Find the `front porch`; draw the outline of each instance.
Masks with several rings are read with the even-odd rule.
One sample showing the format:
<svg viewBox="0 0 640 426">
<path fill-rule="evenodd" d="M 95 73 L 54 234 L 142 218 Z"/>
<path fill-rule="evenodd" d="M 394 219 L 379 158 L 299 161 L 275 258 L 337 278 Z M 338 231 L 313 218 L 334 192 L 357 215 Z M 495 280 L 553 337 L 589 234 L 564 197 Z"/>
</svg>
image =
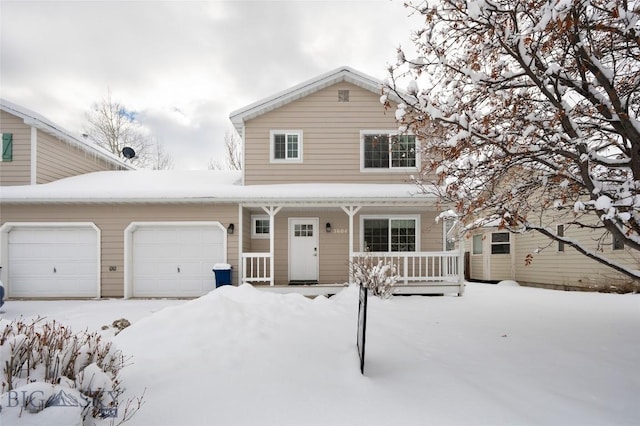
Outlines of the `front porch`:
<svg viewBox="0 0 640 426">
<path fill-rule="evenodd" d="M 394 265 L 399 276 L 394 294 L 453 294 L 462 295 L 464 291 L 463 249 L 446 251 L 442 226 L 435 226 L 435 212 L 412 206 L 394 204 L 393 209 L 386 205 L 330 206 L 285 205 L 269 206 L 241 206 L 241 223 L 239 283 L 249 283 L 262 290 L 283 293 L 293 292 L 307 296 L 328 295 L 335 294 L 353 281 L 349 274 L 349 264 L 367 258 L 376 263 L 380 261 Z M 368 218 L 385 224 L 385 218 L 390 218 L 388 228 L 379 233 L 383 236 L 388 231 L 390 241 L 397 241 L 400 233 L 405 245 L 399 248 L 416 251 L 360 251 L 370 247 L 371 234 L 366 230 Z M 256 227 L 269 230 L 268 237 L 254 240 Z M 396 230 L 393 226 L 402 223 L 409 223 L 407 229 Z M 442 249 L 438 251 L 422 251 L 421 247 Z M 304 237 L 302 244 L 296 242 L 296 237 Z M 264 219 L 262 223 L 255 222 L 258 215 Z M 398 249 L 389 242 L 389 248 Z"/>
</svg>

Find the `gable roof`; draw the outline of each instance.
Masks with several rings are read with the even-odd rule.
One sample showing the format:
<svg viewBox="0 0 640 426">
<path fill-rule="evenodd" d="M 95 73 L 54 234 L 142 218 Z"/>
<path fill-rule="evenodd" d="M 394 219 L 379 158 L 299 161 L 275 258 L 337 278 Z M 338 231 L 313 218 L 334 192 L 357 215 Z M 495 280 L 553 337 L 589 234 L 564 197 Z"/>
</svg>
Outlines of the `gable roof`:
<svg viewBox="0 0 640 426">
<path fill-rule="evenodd" d="M 242 129 L 245 122 L 299 99 L 340 82 L 347 82 L 370 91 L 381 96 L 382 94 L 381 90 L 383 86 L 381 81 L 347 66 L 343 66 L 297 85 L 234 111 L 230 113 L 230 119 L 238 133 L 242 135 Z M 388 94 L 389 98 L 399 103 L 401 100 L 392 94 Z"/>
<path fill-rule="evenodd" d="M 105 149 L 89 139 L 82 139 L 75 136 L 68 131 L 39 114 L 5 99 L 0 99 L 0 110 L 7 112 L 22 119 L 26 125 L 35 127 L 91 155 L 102 159 L 108 163 L 124 169 L 136 169 L 132 165 L 128 164 L 123 161 L 116 155 Z"/>
</svg>

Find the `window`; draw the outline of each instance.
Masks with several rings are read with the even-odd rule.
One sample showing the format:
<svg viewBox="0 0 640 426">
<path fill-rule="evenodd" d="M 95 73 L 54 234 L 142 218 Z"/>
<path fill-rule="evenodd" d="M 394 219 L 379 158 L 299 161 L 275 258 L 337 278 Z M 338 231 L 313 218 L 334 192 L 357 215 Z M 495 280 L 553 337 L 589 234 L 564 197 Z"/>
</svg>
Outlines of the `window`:
<svg viewBox="0 0 640 426">
<path fill-rule="evenodd" d="M 510 237 L 509 232 L 500 232 L 498 233 L 492 233 L 491 238 L 491 254 L 510 254 Z"/>
<path fill-rule="evenodd" d="M 477 235 L 473 235 L 473 254 L 475 255 L 484 253 L 483 252 L 483 235 L 481 234 L 475 234 Z"/>
<path fill-rule="evenodd" d="M 624 244 L 623 240 L 615 235 L 613 235 L 612 246 L 613 250 L 623 250 L 624 248 Z"/>
<path fill-rule="evenodd" d="M 362 166 L 364 170 L 385 169 L 398 169 L 415 168 L 417 164 L 417 160 L 416 139 L 414 135 L 395 135 L 388 133 L 381 132 L 377 133 L 369 132 L 362 132 L 362 147 L 363 153 Z"/>
<path fill-rule="evenodd" d="M 371 252 L 399 252 L 416 251 L 417 245 L 417 240 L 418 218 L 399 218 L 363 218 L 363 241 L 365 250 Z"/>
<path fill-rule="evenodd" d="M 294 227 L 294 236 L 297 237 L 313 237 L 313 224 L 295 224 Z"/>
<path fill-rule="evenodd" d="M 12 137 L 12 133 L 2 133 L 2 162 L 8 162 L 12 161 L 13 144 Z"/>
<path fill-rule="evenodd" d="M 349 102 L 349 97 L 350 93 L 349 90 L 338 90 L 338 102 Z"/>
<path fill-rule="evenodd" d="M 255 216 L 251 216 L 252 224 L 252 238 L 257 239 L 264 239 L 269 238 L 270 232 L 270 221 L 269 216 L 264 215 L 257 215 Z"/>
<path fill-rule="evenodd" d="M 556 235 L 559 237 L 564 237 L 564 225 L 557 225 L 557 230 Z M 558 251 L 560 252 L 564 252 L 565 250 L 564 242 L 560 241 L 558 241 Z"/>
<path fill-rule="evenodd" d="M 302 132 L 298 131 L 271 131 L 271 162 L 302 162 Z"/>
</svg>

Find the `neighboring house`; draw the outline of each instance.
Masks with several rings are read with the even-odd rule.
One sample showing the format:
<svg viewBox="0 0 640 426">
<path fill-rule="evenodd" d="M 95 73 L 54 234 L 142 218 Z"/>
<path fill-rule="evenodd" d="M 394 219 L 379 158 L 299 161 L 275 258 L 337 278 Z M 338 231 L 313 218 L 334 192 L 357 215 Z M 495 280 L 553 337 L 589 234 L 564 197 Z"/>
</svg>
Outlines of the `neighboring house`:
<svg viewBox="0 0 640 426">
<path fill-rule="evenodd" d="M 0 229 L 0 263 L 8 297 L 192 297 L 201 295 L 216 287 L 212 267 L 219 262 L 233 266 L 233 284 L 248 283 L 274 291 L 293 291 L 308 295 L 336 293 L 349 279 L 349 262 L 367 256 L 395 263 L 401 277 L 397 291 L 407 293 L 463 293 L 462 258 L 459 251 L 446 251 L 444 224 L 435 222 L 439 207 L 437 198 L 420 193 L 409 177 L 420 169 L 419 142 L 413 135 L 398 135 L 394 113 L 385 111 L 380 103 L 381 85 L 377 80 L 344 66 L 234 112 L 229 117 L 243 139 L 243 172 L 107 171 L 77 176 L 42 185 L 5 188 L 0 195 L 2 218 Z"/>
<path fill-rule="evenodd" d="M 133 168 L 123 162 L 116 156 L 86 139 L 80 139 L 38 114 L 0 98 L 0 130 L 2 134 L 2 157 L 0 163 L 0 186 L 25 185 L 41 184 L 68 177 L 97 171 L 112 170 L 125 170 Z"/>
<path fill-rule="evenodd" d="M 468 246 L 470 253 L 469 270 L 469 278 L 473 280 L 488 281 L 514 280 L 524 285 L 567 290 L 602 290 L 617 291 L 623 289 L 631 290 L 630 279 L 608 267 L 587 257 L 567 244 L 554 241 L 533 230 L 522 234 L 514 234 L 495 227 L 486 227 L 471 233 Z M 616 241 L 610 235 L 607 240 L 601 240 L 602 230 L 596 233 L 590 229 L 561 223 L 554 223 L 553 227 L 557 234 L 578 242 L 586 248 L 618 264 L 634 269 L 640 269 L 640 260 L 637 252 Z"/>
</svg>

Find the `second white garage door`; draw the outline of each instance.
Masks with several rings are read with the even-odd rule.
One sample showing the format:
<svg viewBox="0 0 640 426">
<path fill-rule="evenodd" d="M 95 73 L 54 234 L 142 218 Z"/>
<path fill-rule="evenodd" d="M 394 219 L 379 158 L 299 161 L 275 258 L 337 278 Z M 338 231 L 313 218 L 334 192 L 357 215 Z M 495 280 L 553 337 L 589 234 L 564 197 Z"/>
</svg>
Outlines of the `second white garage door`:
<svg viewBox="0 0 640 426">
<path fill-rule="evenodd" d="M 133 233 L 133 275 L 133 297 L 197 297 L 207 293 L 215 288 L 215 279 L 212 271 L 214 264 L 226 261 L 225 232 L 220 226 L 163 226 L 139 226 Z"/>
</svg>

